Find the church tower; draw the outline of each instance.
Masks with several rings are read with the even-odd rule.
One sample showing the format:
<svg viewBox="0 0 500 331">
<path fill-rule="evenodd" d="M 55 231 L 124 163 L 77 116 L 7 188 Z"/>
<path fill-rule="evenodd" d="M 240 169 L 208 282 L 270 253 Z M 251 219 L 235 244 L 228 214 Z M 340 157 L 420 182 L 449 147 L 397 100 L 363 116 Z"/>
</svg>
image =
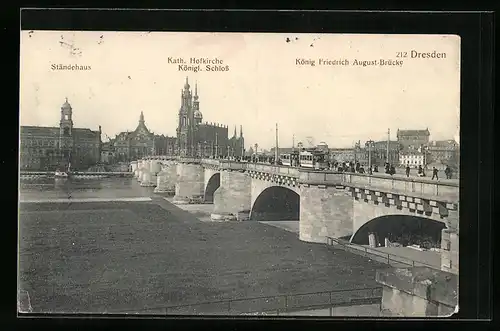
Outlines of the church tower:
<svg viewBox="0 0 500 331">
<path fill-rule="evenodd" d="M 69 163 L 70 163 L 72 158 L 73 144 L 73 139 L 72 132 L 73 128 L 72 113 L 72 108 L 68 101 L 67 97 L 65 101 L 61 108 L 60 128 L 59 141 L 59 151 L 61 158 L 60 162 L 60 166 L 64 168 L 68 167 Z"/>
<path fill-rule="evenodd" d="M 186 77 L 184 88 L 181 92 L 181 106 L 179 112 L 179 120 L 177 132 L 178 147 L 180 155 L 184 156 L 188 156 L 192 155 L 193 151 L 194 137 L 193 133 L 194 133 L 193 127 L 194 121 L 194 117 L 192 101 L 192 95 L 190 90 L 190 86 L 188 82 L 188 77 Z"/>
<path fill-rule="evenodd" d="M 240 135 L 239 140 L 241 151 L 241 156 L 244 157 L 245 155 L 244 139 L 243 134 L 242 125 L 240 125 Z"/>
<path fill-rule="evenodd" d="M 60 129 L 60 135 L 63 136 L 71 136 L 72 134 L 73 125 L 72 116 L 72 108 L 70 104 L 68 103 L 68 99 L 66 98 L 65 102 L 61 107 Z"/>
<path fill-rule="evenodd" d="M 194 120 L 196 125 L 198 125 L 202 123 L 203 116 L 199 108 L 199 99 L 197 91 L 197 83 L 195 83 L 195 90 L 193 100 L 193 104 Z"/>
</svg>

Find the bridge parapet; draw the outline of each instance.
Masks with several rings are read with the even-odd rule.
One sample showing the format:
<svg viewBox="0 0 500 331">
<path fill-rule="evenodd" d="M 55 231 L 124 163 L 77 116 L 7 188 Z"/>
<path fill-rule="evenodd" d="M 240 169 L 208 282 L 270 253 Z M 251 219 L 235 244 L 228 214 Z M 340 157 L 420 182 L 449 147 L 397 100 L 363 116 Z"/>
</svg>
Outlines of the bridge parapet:
<svg viewBox="0 0 500 331">
<path fill-rule="evenodd" d="M 338 172 L 329 172 L 310 170 L 301 170 L 299 176 L 299 183 L 308 185 L 329 186 L 337 186 L 342 185 L 344 181 L 343 174 Z"/>
<path fill-rule="evenodd" d="M 299 178 L 299 170 L 300 169 L 286 166 L 273 165 L 254 163 L 242 163 L 246 166 L 246 170 L 257 172 L 261 172 L 271 174 L 281 175 L 290 177 Z"/>
<path fill-rule="evenodd" d="M 370 189 L 377 189 L 382 190 L 388 193 L 398 193 L 405 194 L 417 197 L 432 197 L 450 202 L 457 202 L 459 199 L 459 183 L 455 180 L 446 180 L 434 181 L 427 179 L 417 178 L 419 179 L 412 178 L 386 175 L 371 175 L 343 173 L 343 185 L 351 187 Z"/>
<path fill-rule="evenodd" d="M 202 163 L 201 160 L 202 160 L 201 158 L 191 157 L 182 157 L 177 160 L 182 163 L 200 164 Z"/>
<path fill-rule="evenodd" d="M 237 162 L 224 160 L 220 160 L 219 163 L 219 168 L 225 170 L 240 171 L 244 171 L 248 168 L 246 168 L 246 163 Z"/>
<path fill-rule="evenodd" d="M 215 167 L 219 167 L 220 163 L 221 162 L 217 159 L 201 159 L 201 164 L 206 165 L 207 165 Z"/>
</svg>

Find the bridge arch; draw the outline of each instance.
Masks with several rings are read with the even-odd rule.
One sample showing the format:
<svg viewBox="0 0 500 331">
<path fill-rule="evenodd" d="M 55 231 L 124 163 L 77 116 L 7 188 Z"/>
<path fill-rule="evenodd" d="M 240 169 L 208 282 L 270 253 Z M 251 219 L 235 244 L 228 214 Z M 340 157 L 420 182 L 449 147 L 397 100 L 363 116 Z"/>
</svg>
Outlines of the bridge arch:
<svg viewBox="0 0 500 331">
<path fill-rule="evenodd" d="M 291 220 L 299 220 L 300 210 L 300 197 L 298 193 L 289 188 L 281 186 L 271 186 L 264 189 L 256 198 L 251 208 L 250 215 L 250 220 L 264 220 L 268 221 Z"/>
<path fill-rule="evenodd" d="M 442 229 L 447 228 L 445 223 L 429 218 L 415 215 L 391 214 L 393 215 L 385 215 L 374 218 L 365 223 L 356 230 L 351 237 L 350 241 L 356 244 L 365 245 L 369 245 L 369 234 L 373 233 L 381 245 L 385 244 L 383 239 L 387 238 L 392 242 L 396 242 L 406 246 L 414 244 L 421 245 L 426 245 L 430 247 L 440 247 Z"/>
<path fill-rule="evenodd" d="M 214 173 L 209 179 L 206 185 L 204 195 L 204 201 L 206 202 L 213 203 L 214 199 L 214 194 L 216 190 L 220 187 L 220 173 Z"/>
</svg>

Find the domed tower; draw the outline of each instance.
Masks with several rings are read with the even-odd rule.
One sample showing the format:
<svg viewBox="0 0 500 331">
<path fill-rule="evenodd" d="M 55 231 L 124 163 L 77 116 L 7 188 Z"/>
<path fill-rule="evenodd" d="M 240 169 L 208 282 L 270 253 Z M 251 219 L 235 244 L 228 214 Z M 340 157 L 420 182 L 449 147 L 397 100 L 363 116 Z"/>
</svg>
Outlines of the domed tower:
<svg viewBox="0 0 500 331">
<path fill-rule="evenodd" d="M 60 129 L 60 135 L 63 136 L 71 136 L 72 134 L 73 123 L 72 118 L 72 108 L 68 101 L 67 97 L 64 103 L 61 107 Z"/>
<path fill-rule="evenodd" d="M 199 98 L 197 92 L 197 83 L 195 83 L 195 91 L 193 103 L 194 119 L 195 124 L 197 125 L 202 123 L 203 116 L 200 110 L 199 109 Z"/>
<path fill-rule="evenodd" d="M 72 108 L 68 101 L 67 97 L 65 101 L 61 107 L 60 130 L 58 148 L 61 158 L 59 166 L 66 169 L 71 162 L 73 146 L 73 138 L 72 131 L 73 127 L 72 114 Z"/>
</svg>

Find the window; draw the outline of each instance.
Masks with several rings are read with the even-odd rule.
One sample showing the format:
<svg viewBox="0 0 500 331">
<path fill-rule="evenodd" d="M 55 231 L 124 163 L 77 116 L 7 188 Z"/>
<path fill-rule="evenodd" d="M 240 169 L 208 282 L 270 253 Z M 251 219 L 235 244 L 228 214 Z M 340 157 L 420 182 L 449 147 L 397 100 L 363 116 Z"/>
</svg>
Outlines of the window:
<svg viewBox="0 0 500 331">
<path fill-rule="evenodd" d="M 67 128 L 64 128 L 64 135 L 67 136 L 69 135 L 69 128 L 65 127 Z"/>
<path fill-rule="evenodd" d="M 64 117 L 65 120 L 69 120 L 69 115 L 67 114 L 65 114 Z"/>
</svg>

